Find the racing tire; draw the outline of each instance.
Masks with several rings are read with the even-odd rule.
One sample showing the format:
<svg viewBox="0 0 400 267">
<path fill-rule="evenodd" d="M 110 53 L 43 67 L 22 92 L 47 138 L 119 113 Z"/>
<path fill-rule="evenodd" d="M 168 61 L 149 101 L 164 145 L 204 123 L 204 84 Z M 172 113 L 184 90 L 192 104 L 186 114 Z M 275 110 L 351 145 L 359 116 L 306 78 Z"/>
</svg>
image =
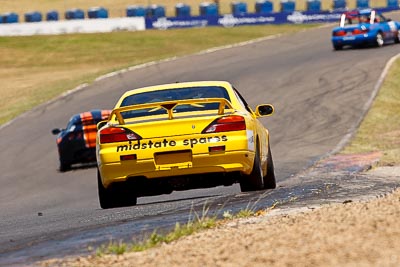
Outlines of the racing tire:
<svg viewBox="0 0 400 267">
<path fill-rule="evenodd" d="M 378 47 L 382 47 L 384 43 L 384 41 L 383 37 L 381 33 L 378 33 L 376 36 L 375 42 L 375 46 Z"/>
<path fill-rule="evenodd" d="M 264 177 L 264 189 L 275 189 L 276 187 L 276 180 L 275 175 L 273 162 L 271 150 L 269 144 L 268 146 L 268 150 L 267 169 L 267 173 Z"/>
<path fill-rule="evenodd" d="M 400 28 L 397 32 L 397 34 L 394 39 L 394 42 L 398 44 L 399 42 L 400 44 Z"/>
<path fill-rule="evenodd" d="M 337 51 L 344 49 L 343 48 L 343 46 L 341 45 L 333 45 L 334 50 Z"/>
<path fill-rule="evenodd" d="M 98 190 L 98 194 L 100 206 L 103 209 L 115 208 L 120 207 L 133 206 L 137 204 L 137 197 L 131 192 L 126 187 L 110 186 L 110 188 L 105 188 L 102 183 L 101 178 L 99 170 L 97 174 Z"/>
<path fill-rule="evenodd" d="M 264 189 L 264 180 L 260 158 L 260 154 L 258 145 L 257 145 L 252 172 L 248 175 L 243 176 L 241 180 L 240 181 L 240 187 L 242 192 L 253 191 L 261 190 Z"/>
<path fill-rule="evenodd" d="M 59 171 L 61 172 L 65 172 L 71 170 L 71 164 L 70 164 L 66 162 L 60 161 Z"/>
</svg>

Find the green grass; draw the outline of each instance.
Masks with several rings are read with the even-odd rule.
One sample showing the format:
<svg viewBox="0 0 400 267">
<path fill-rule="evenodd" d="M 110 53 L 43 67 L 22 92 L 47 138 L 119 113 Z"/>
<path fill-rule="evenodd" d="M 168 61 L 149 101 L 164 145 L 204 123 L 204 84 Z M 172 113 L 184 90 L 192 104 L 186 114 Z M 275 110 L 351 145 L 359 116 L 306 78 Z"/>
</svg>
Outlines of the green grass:
<svg viewBox="0 0 400 267">
<path fill-rule="evenodd" d="M 397 60 L 392 66 L 372 106 L 353 139 L 348 146 L 341 152 L 345 154 L 378 151 L 383 151 L 383 156 L 378 164 L 379 166 L 392 165 L 400 165 L 400 60 Z"/>
<path fill-rule="evenodd" d="M 161 31 L 153 30 L 141 32 L 120 32 L 104 34 L 84 34 L 52 36 L 12 37 L 0 37 L 0 75 L 2 83 L 0 90 L 2 97 L 0 104 L 0 125 L 44 102 L 49 100 L 68 90 L 72 89 L 82 83 L 90 83 L 97 77 L 103 74 L 127 67 L 151 61 L 190 54 L 210 48 L 249 40 L 281 33 L 293 33 L 316 25 L 284 25 L 276 26 L 266 25 L 260 26 L 237 27 L 228 29 L 216 27 Z"/>
</svg>

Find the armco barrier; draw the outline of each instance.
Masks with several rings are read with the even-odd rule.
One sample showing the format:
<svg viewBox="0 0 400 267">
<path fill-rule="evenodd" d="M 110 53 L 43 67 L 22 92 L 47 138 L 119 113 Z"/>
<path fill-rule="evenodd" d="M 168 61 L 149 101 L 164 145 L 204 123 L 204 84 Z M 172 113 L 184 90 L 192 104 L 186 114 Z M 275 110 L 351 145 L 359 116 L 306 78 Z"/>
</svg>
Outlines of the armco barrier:
<svg viewBox="0 0 400 267">
<path fill-rule="evenodd" d="M 283 12 L 279 13 L 257 14 L 250 14 L 235 16 L 231 14 L 220 16 L 199 16 L 187 18 L 169 17 L 160 18 L 158 19 L 146 18 L 146 29 L 160 29 L 181 28 L 198 27 L 215 26 L 230 27 L 246 25 L 278 24 L 295 24 L 318 23 L 325 23 L 338 22 L 343 11 L 337 10 L 339 11 L 302 12 L 294 11 L 296 12 L 286 13 Z M 387 12 L 395 10 L 399 10 L 399 7 L 393 8 L 387 7 L 385 8 L 374 8 L 377 10 L 383 12 Z"/>
</svg>

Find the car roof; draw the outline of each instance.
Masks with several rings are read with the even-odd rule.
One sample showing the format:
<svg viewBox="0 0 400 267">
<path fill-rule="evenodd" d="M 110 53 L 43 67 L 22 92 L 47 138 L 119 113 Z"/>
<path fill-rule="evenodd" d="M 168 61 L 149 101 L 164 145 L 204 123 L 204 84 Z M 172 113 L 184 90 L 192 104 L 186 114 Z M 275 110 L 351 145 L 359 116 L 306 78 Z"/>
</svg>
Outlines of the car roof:
<svg viewBox="0 0 400 267">
<path fill-rule="evenodd" d="M 93 121 L 93 123 L 97 123 L 95 122 L 103 120 L 107 119 L 105 117 L 110 115 L 111 111 L 112 110 L 104 109 L 94 109 L 89 111 L 76 114 L 75 114 L 70 118 L 70 122 L 77 124 L 83 123 L 82 119 L 86 117 L 91 116 L 91 121 Z"/>
</svg>

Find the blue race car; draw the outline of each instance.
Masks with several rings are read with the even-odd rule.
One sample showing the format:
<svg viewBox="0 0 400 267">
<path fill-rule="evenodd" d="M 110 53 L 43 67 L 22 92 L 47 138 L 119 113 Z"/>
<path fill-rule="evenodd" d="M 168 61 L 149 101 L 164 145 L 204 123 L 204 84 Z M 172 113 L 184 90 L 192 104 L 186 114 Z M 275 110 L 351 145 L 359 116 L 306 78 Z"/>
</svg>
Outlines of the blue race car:
<svg viewBox="0 0 400 267">
<path fill-rule="evenodd" d="M 62 172 L 69 170 L 72 164 L 81 163 L 88 163 L 96 161 L 96 144 L 97 124 L 101 121 L 107 120 L 112 110 L 92 110 L 90 111 L 76 114 L 71 117 L 66 129 L 61 129 L 57 128 L 52 130 L 52 134 L 57 135 L 57 146 L 58 148 L 60 165 L 59 170 Z"/>
<path fill-rule="evenodd" d="M 400 23 L 384 17 L 382 14 L 372 9 L 366 9 L 362 10 L 355 10 L 346 12 L 341 15 L 340 26 L 333 29 L 332 34 L 332 42 L 334 50 L 340 50 L 345 46 L 349 46 L 353 47 L 371 45 L 376 47 L 380 47 L 387 43 L 393 42 L 398 43 L 400 42 Z"/>
</svg>

